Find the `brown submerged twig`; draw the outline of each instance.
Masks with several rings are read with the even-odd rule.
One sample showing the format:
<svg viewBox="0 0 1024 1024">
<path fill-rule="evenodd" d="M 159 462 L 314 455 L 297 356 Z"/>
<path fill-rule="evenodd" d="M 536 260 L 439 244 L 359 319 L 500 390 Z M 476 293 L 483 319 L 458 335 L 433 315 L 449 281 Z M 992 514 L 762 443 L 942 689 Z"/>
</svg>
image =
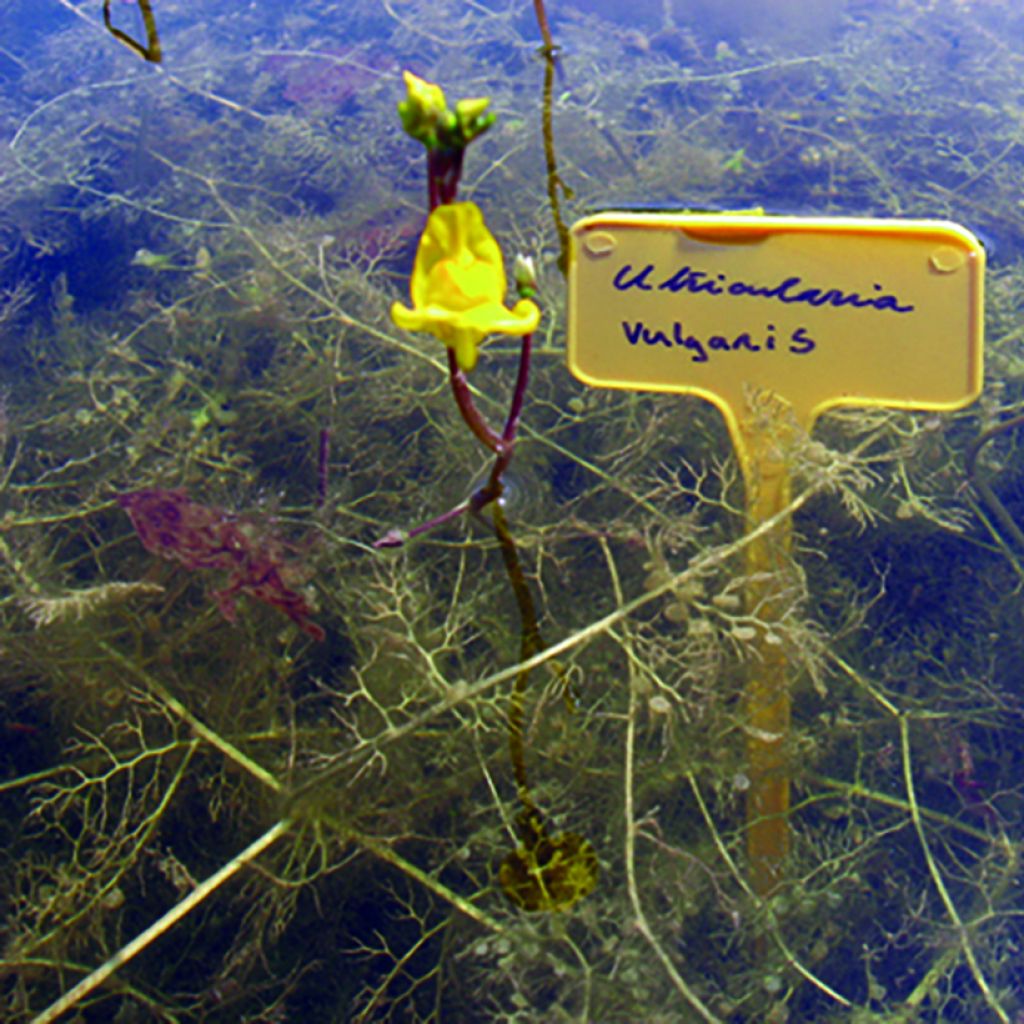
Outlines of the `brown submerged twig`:
<svg viewBox="0 0 1024 1024">
<path fill-rule="evenodd" d="M 563 276 L 567 273 L 569 254 L 569 232 L 561 212 L 560 188 L 570 199 L 572 194 L 558 174 L 552 122 L 553 89 L 558 49 L 552 37 L 543 0 L 534 0 L 535 13 L 544 44 L 540 52 L 545 62 L 545 70 L 542 97 L 542 131 L 546 168 L 548 196 L 560 249 L 558 265 Z"/>
<path fill-rule="evenodd" d="M 146 33 L 146 45 L 144 46 L 126 33 L 113 25 L 111 13 L 111 0 L 104 0 L 103 12 L 104 24 L 108 31 L 120 42 L 148 62 L 159 64 L 162 60 L 162 50 L 158 32 L 150 0 L 137 0 L 140 13 L 142 17 Z"/>
</svg>

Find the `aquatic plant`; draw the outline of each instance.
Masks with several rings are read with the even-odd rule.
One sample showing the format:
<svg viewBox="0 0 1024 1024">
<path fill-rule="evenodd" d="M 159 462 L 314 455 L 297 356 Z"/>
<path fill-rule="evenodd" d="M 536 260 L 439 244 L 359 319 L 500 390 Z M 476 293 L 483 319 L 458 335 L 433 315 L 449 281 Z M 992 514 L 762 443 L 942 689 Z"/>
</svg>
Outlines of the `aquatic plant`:
<svg viewBox="0 0 1024 1024">
<path fill-rule="evenodd" d="M 506 283 L 502 253 L 476 204 L 455 202 L 466 146 L 494 123 L 487 99 L 463 100 L 451 112 L 441 89 L 406 72 L 407 99 L 398 105 L 405 131 L 427 147 L 430 214 L 418 247 L 410 288 L 414 308 L 395 302 L 390 313 L 397 327 L 434 334 L 448 347 L 450 382 L 460 413 L 474 435 L 496 457 L 486 485 L 476 491 L 468 501 L 411 532 L 411 537 L 451 520 L 460 511 L 480 512 L 490 505 L 494 527 L 519 610 L 521 635 L 520 662 L 527 662 L 543 648 L 530 589 L 522 571 L 516 546 L 497 501 L 504 491 L 504 475 L 511 460 L 528 383 L 532 335 L 540 320 L 540 310 L 530 297 L 537 294 L 532 260 L 518 258 L 515 277 L 520 299 L 512 310 L 504 306 Z M 518 907 L 532 911 L 563 911 L 591 892 L 598 881 L 597 855 L 588 840 L 574 832 L 552 834 L 533 798 L 527 781 L 523 736 L 524 702 L 530 670 L 524 667 L 516 679 L 508 714 L 509 746 L 521 809 L 516 825 L 523 844 L 504 858 L 497 878 L 503 890 Z M 463 375 L 475 367 L 481 342 L 493 333 L 522 337 L 518 375 L 504 429 L 499 436 L 478 411 Z M 393 531 L 375 546 L 395 547 L 407 538 Z"/>
<path fill-rule="evenodd" d="M 450 386 L 459 411 L 475 437 L 496 456 L 487 484 L 462 503 L 405 534 L 394 529 L 377 542 L 377 547 L 394 547 L 469 510 L 477 512 L 502 496 L 502 478 L 512 458 L 519 421 L 528 386 L 533 334 L 540 320 L 540 310 L 532 300 L 537 288 L 532 262 L 525 256 L 517 261 L 516 282 L 520 297 L 513 309 L 504 307 L 506 284 L 502 253 L 476 204 L 455 202 L 467 146 L 495 122 L 486 98 L 459 100 L 452 111 L 440 87 L 404 72 L 408 96 L 398 107 L 405 131 L 426 146 L 430 214 L 419 243 L 410 286 L 413 308 L 396 301 L 391 308 L 392 320 L 402 329 L 428 332 L 439 338 L 448 348 Z M 504 427 L 500 434 L 487 423 L 475 404 L 464 375 L 475 367 L 481 342 L 494 333 L 522 337 L 516 381 Z"/>
<path fill-rule="evenodd" d="M 16 17 L 0 46 L 0 292 L 25 297 L 4 324 L 0 531 L 2 936 L 0 1016 L 14 1024 L 49 1017 L 230 1022 L 283 1019 L 657 1022 L 707 1018 L 733 1022 L 1011 1022 L 1020 1013 L 1021 555 L 968 483 L 965 459 L 1019 523 L 1021 432 L 999 430 L 1024 400 L 1019 119 L 1012 86 L 1023 74 L 1012 4 L 905 3 L 850 16 L 800 53 L 775 40 L 717 38 L 675 5 L 561 5 L 552 9 L 549 123 L 557 177 L 546 177 L 542 38 L 522 3 L 402 0 L 345 8 L 313 0 L 300 11 L 274 5 L 203 11 L 201 32 L 183 6 L 155 7 L 167 71 L 156 72 L 105 32 L 100 5 L 54 4 L 67 21 L 59 35 L 33 38 Z M 998 246 L 989 288 L 990 381 L 979 405 L 952 415 L 838 411 L 791 446 L 795 551 L 771 622 L 744 605 L 746 532 L 738 471 L 714 411 L 668 397 L 582 390 L 563 371 L 560 248 L 549 189 L 568 218 L 609 201 L 765 202 L 824 211 L 943 213 L 991 228 Z M 390 553 L 372 547 L 389 524 L 420 522 L 486 486 L 496 458 L 453 413 L 447 347 L 395 328 L 388 310 L 407 293 L 428 185 L 395 116 L 393 58 L 500 113 L 463 162 L 457 198 L 476 203 L 505 250 L 533 253 L 538 307 L 530 381 L 501 501 L 543 642 L 531 647 L 498 533 L 466 515 Z M 230 624 L 203 592 L 208 571 L 155 559 L 139 542 L 115 495 L 176 487 L 256 540 L 269 530 L 315 587 L 320 644 L 262 601 L 239 601 Z M 770 630 L 800 671 L 787 762 L 794 785 L 786 882 L 766 900 L 750 890 L 744 852 L 747 776 L 740 702 L 751 637 Z M 285 98 L 299 65 L 321 68 L 363 41 L 375 55 L 343 109 Z M 519 338 L 494 338 L 464 383 L 500 437 L 521 352 Z M 525 818 L 513 737 L 543 833 Z"/>
</svg>

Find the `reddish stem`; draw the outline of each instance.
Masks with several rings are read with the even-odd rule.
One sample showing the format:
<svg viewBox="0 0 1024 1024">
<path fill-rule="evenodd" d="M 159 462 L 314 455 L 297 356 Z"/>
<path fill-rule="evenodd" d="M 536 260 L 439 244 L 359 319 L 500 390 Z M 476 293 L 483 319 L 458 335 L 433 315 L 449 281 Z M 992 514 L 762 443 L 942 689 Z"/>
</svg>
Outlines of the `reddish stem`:
<svg viewBox="0 0 1024 1024">
<path fill-rule="evenodd" d="M 543 0 L 534 0 L 534 7 L 536 18 L 542 37 L 546 54 L 552 54 L 556 48 L 551 34 L 546 11 Z"/>
<path fill-rule="evenodd" d="M 373 547 L 379 549 L 403 546 L 407 541 L 457 518 L 469 509 L 470 501 L 465 501 L 443 513 L 417 526 L 406 532 L 396 528 L 388 531 L 385 535 L 374 542 Z"/>
<path fill-rule="evenodd" d="M 448 357 L 450 381 L 454 397 L 462 417 L 475 436 L 493 453 L 500 455 L 505 446 L 503 439 L 486 421 L 475 405 L 464 374 L 458 364 L 454 349 L 448 348 Z"/>
<path fill-rule="evenodd" d="M 527 334 L 522 341 L 517 379 L 507 419 L 501 440 L 502 448 L 498 451 L 486 485 L 475 492 L 471 499 L 470 506 L 474 511 L 478 511 L 490 503 L 500 498 L 503 488 L 502 478 L 513 456 L 516 435 L 528 384 L 532 345 L 532 334 Z"/>
<path fill-rule="evenodd" d="M 532 332 L 523 337 L 521 348 L 519 365 L 516 384 L 502 437 L 510 449 L 515 439 L 528 385 L 532 350 Z"/>
<path fill-rule="evenodd" d="M 329 479 L 330 433 L 329 428 L 322 428 L 319 434 L 318 447 L 317 486 L 316 507 L 321 508 L 325 505 L 328 495 Z"/>
<path fill-rule="evenodd" d="M 464 149 L 438 149 L 428 151 L 427 169 L 429 210 L 432 211 L 441 205 L 455 202 L 462 170 L 464 154 Z"/>
</svg>

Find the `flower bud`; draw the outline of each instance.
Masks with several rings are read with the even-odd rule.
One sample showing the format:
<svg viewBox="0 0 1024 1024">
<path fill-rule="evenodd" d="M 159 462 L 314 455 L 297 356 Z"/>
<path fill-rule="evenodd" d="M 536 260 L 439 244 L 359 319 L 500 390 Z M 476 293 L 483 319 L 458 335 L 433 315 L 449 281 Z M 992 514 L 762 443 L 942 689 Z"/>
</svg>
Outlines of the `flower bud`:
<svg viewBox="0 0 1024 1024">
<path fill-rule="evenodd" d="M 486 112 L 491 100 L 485 97 L 463 99 L 456 103 L 455 115 L 462 144 L 466 145 L 489 128 L 494 123 L 496 114 Z"/>
<path fill-rule="evenodd" d="M 485 131 L 494 123 L 495 115 L 487 110 L 491 101 L 486 97 L 464 99 L 457 102 L 453 112 L 449 107 L 443 91 L 438 85 L 428 82 L 405 70 L 403 74 L 408 96 L 397 105 L 405 132 L 424 144 L 430 152 L 463 150 L 474 139 Z"/>
<path fill-rule="evenodd" d="M 513 267 L 513 277 L 519 297 L 532 299 L 536 297 L 538 285 L 535 264 L 532 257 L 520 253 L 516 256 Z"/>
<path fill-rule="evenodd" d="M 443 91 L 438 85 L 428 82 L 405 70 L 403 76 L 407 90 L 407 98 L 398 104 L 398 109 L 405 131 L 411 136 L 421 142 L 429 149 L 437 148 L 440 136 L 450 133 L 456 119 L 448 108 Z"/>
</svg>

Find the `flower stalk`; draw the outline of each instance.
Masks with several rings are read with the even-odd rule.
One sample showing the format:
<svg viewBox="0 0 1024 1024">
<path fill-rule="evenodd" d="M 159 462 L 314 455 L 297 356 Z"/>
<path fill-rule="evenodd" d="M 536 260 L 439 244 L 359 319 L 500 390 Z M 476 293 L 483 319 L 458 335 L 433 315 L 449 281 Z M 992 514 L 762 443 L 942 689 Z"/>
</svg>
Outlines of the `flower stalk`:
<svg viewBox="0 0 1024 1024">
<path fill-rule="evenodd" d="M 468 511 L 477 512 L 502 496 L 503 476 L 511 460 L 529 379 L 533 332 L 539 322 L 540 310 L 533 300 L 537 293 L 535 268 L 531 259 L 518 257 L 513 271 L 518 300 L 512 308 L 505 305 L 507 286 L 503 255 L 476 204 L 456 201 L 466 146 L 490 127 L 495 118 L 486 98 L 460 100 L 452 111 L 441 88 L 406 71 L 407 98 L 397 106 L 405 131 L 426 146 L 429 214 L 418 248 L 410 285 L 411 306 L 396 301 L 391 308 L 392 321 L 401 329 L 431 333 L 448 348 L 449 380 L 456 406 L 473 435 L 496 457 L 486 484 L 461 504 L 409 531 L 391 530 L 376 542 L 375 547 L 395 547 Z M 483 340 L 494 333 L 522 338 L 517 376 L 503 430 L 499 433 L 477 408 L 465 375 L 475 367 Z"/>
</svg>

